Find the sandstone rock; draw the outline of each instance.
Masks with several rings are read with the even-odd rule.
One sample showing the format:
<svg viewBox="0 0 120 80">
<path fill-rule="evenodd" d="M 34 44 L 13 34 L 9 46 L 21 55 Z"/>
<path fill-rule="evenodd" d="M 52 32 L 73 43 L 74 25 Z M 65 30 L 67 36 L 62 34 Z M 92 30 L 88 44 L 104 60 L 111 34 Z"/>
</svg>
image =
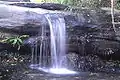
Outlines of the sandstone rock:
<svg viewBox="0 0 120 80">
<path fill-rule="evenodd" d="M 119 44 L 119 33 L 120 29 L 119 28 L 119 24 L 115 26 L 118 33 L 115 33 L 112 26 L 111 21 L 111 17 L 110 10 L 98 9 L 97 10 L 91 9 L 82 9 L 78 11 L 79 15 L 75 15 L 71 13 L 67 13 L 62 11 L 46 10 L 47 9 L 51 6 L 54 6 L 50 9 L 56 9 L 60 10 L 63 8 L 55 8 L 55 7 L 58 4 L 55 4 L 55 6 L 51 5 L 49 7 L 49 4 L 44 4 L 44 9 L 39 8 L 40 4 L 23 4 L 14 4 L 19 6 L 8 5 L 0 4 L 0 9 L 4 9 L 0 14 L 0 29 L 7 29 L 20 35 L 25 34 L 26 34 L 30 35 L 30 39 L 28 39 L 28 41 L 33 40 L 33 43 L 36 37 L 40 37 L 36 35 L 39 35 L 41 31 L 41 29 L 44 25 L 47 29 L 47 33 L 49 38 L 49 26 L 44 16 L 46 14 L 48 14 L 63 15 L 66 22 L 67 31 L 68 35 L 67 37 L 68 41 L 68 43 L 67 43 L 71 51 L 69 52 L 76 52 L 77 54 L 84 55 L 90 54 L 103 55 L 116 54 L 118 54 L 120 49 Z M 116 11 L 115 14 L 115 20 L 118 21 L 119 21 L 119 12 Z M 31 7 L 32 8 L 27 8 L 27 7 Z M 23 7 L 24 5 L 26 7 Z M 31 6 L 33 5 L 33 7 Z M 22 7 L 20 7 L 21 5 Z M 26 41 L 25 43 L 27 43 Z M 120 56 L 119 54 L 118 56 Z M 38 8 L 35 8 L 36 7 Z"/>
</svg>

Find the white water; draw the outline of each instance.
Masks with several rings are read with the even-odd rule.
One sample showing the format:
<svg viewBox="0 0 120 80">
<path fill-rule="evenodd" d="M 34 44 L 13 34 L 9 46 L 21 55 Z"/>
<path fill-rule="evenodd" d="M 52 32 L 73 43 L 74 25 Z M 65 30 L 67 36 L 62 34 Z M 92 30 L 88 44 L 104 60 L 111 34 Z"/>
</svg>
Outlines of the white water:
<svg viewBox="0 0 120 80">
<path fill-rule="evenodd" d="M 66 52 L 66 45 L 65 47 L 66 41 L 66 29 L 65 22 L 64 18 L 60 15 L 56 14 L 46 14 L 45 17 L 47 20 L 49 25 L 50 31 L 50 60 L 51 58 L 50 62 L 51 60 L 50 65 L 52 66 L 48 67 L 45 66 L 47 62 L 46 62 L 48 58 L 47 55 L 48 57 L 47 48 L 44 46 L 49 44 L 44 44 L 45 42 L 44 43 L 42 39 L 41 38 L 42 44 L 41 42 L 40 49 L 39 60 L 35 59 L 34 59 L 33 63 L 34 65 L 32 65 L 32 69 L 33 68 L 37 69 L 36 68 L 43 71 L 55 74 L 75 74 L 76 72 L 66 69 L 68 68 L 64 66 L 63 63 L 67 65 Z M 36 54 L 37 55 L 38 55 L 36 50 L 35 49 L 35 54 L 32 55 L 36 57 L 32 57 L 35 58 L 37 58 Z M 36 65 L 38 66 L 35 66 L 34 62 L 35 63 L 40 63 Z M 42 36 L 44 36 L 43 32 L 42 31 Z"/>
<path fill-rule="evenodd" d="M 66 54 L 66 45 L 65 47 L 66 41 L 66 37 L 65 39 L 66 34 L 66 30 L 65 25 L 64 18 L 59 18 L 61 17 L 54 15 L 56 16 L 52 15 L 48 15 L 50 14 L 46 15 L 46 17 L 50 26 L 50 31 L 51 45 L 51 52 L 52 66 L 54 68 L 61 68 L 62 66 L 62 62 L 64 58 Z M 66 62 L 65 60 L 67 59 L 64 60 Z"/>
</svg>

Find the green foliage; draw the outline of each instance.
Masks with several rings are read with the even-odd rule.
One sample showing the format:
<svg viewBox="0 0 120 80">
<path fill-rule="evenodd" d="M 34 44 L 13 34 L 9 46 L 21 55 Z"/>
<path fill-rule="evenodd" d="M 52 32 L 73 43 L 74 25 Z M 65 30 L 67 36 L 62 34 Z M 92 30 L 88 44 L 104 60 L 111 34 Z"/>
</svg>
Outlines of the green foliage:
<svg viewBox="0 0 120 80">
<path fill-rule="evenodd" d="M 71 0 L 71 3 L 67 3 L 71 5 L 71 6 L 84 7 L 90 7 L 88 8 L 94 7 L 92 8 L 97 7 L 100 5 L 100 0 Z"/>
<path fill-rule="evenodd" d="M 116 9 L 120 9 L 120 0 L 116 0 L 116 4 L 115 7 Z"/>
<path fill-rule="evenodd" d="M 23 40 L 29 37 L 29 35 L 21 35 L 23 36 L 10 37 L 6 39 L 2 40 L 2 42 L 7 43 L 13 45 L 13 47 L 17 46 L 18 48 L 16 49 L 20 50 L 20 48 L 23 44 Z"/>
<path fill-rule="evenodd" d="M 55 3 L 64 4 L 68 3 L 69 0 L 33 0 L 36 2 L 42 2 L 51 3 Z"/>
<path fill-rule="evenodd" d="M 101 1 L 99 0 L 42 0 L 42 2 L 47 2 L 56 3 L 65 4 L 70 6 L 83 7 L 95 8 L 100 6 L 101 4 L 100 5 Z"/>
<path fill-rule="evenodd" d="M 63 4 L 65 4 L 69 1 L 67 0 L 50 0 L 56 3 Z"/>
<path fill-rule="evenodd" d="M 33 0 L 36 2 L 51 3 L 55 3 L 64 4 L 71 6 L 80 7 L 91 8 L 95 8 L 106 7 L 110 7 L 111 5 L 111 0 Z M 115 7 L 116 9 L 120 9 L 120 0 L 115 0 Z"/>
</svg>

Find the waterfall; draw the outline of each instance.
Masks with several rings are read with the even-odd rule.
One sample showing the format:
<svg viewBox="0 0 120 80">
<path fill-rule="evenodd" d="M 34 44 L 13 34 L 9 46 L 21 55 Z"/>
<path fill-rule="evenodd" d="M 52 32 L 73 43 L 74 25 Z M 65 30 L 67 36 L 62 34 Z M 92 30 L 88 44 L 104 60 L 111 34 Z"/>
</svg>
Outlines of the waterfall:
<svg viewBox="0 0 120 80">
<path fill-rule="evenodd" d="M 66 40 L 66 36 L 65 38 L 66 34 L 66 31 L 64 18 L 61 18 L 58 14 L 57 16 L 55 15 L 47 15 L 45 16 L 48 21 L 50 27 L 50 31 L 51 45 L 51 52 L 52 66 L 54 68 L 62 68 L 63 67 L 62 64 L 63 58 L 66 63 L 66 59 L 64 59 L 66 52 L 66 45 L 65 47 Z"/>
<path fill-rule="evenodd" d="M 38 46 L 34 47 L 36 48 L 31 50 L 35 50 L 31 52 L 33 53 L 31 54 L 33 54 L 32 57 L 32 68 L 41 70 L 43 71 L 52 73 L 57 74 L 73 74 L 77 72 L 72 71 L 67 69 L 67 67 L 63 65 L 63 63 L 67 65 L 66 52 L 66 29 L 64 17 L 60 14 L 45 14 L 45 17 L 49 25 L 50 33 L 50 53 L 49 55 L 48 48 L 49 47 L 45 47 L 48 45 L 48 41 L 46 40 L 44 40 L 45 33 L 45 29 L 43 26 L 41 36 L 42 37 L 41 40 L 41 44 L 39 48 L 36 47 Z M 37 50 L 38 48 L 39 50 L 39 54 Z M 49 67 L 47 66 L 46 68 L 46 65 L 49 65 Z M 39 60 L 38 58 L 39 56 Z"/>
</svg>

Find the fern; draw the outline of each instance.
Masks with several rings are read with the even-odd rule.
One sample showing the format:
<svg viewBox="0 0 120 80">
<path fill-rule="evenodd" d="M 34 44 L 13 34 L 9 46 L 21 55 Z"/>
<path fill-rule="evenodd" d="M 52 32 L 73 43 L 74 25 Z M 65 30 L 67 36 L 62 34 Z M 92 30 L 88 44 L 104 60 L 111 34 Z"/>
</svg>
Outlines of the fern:
<svg viewBox="0 0 120 80">
<path fill-rule="evenodd" d="M 10 37 L 3 40 L 1 42 L 7 43 L 13 45 L 13 47 L 17 46 L 18 47 L 17 50 L 21 50 L 20 49 L 23 44 L 23 40 L 29 37 L 28 35 L 21 35 L 23 36 Z"/>
</svg>

